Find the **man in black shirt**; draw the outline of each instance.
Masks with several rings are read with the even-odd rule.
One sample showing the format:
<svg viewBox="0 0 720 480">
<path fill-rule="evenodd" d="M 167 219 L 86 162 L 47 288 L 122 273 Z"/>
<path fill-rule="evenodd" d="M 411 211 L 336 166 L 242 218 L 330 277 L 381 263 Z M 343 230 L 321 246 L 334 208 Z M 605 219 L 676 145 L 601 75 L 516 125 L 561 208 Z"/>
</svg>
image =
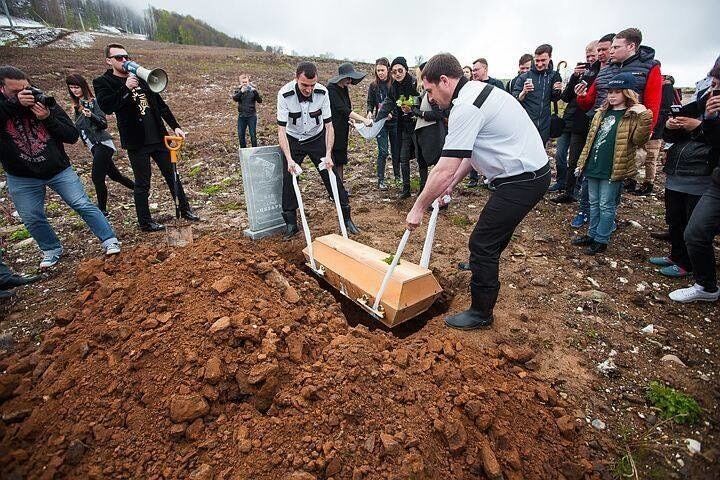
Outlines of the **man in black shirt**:
<svg viewBox="0 0 720 480">
<path fill-rule="evenodd" d="M 247 148 L 245 133 L 248 129 L 252 147 L 258 147 L 256 134 L 257 124 L 257 120 L 256 103 L 262 103 L 262 98 L 257 88 L 250 80 L 249 75 L 243 73 L 240 77 L 241 84 L 240 88 L 235 91 L 232 100 L 238 103 L 238 133 L 240 148 Z"/>
<path fill-rule="evenodd" d="M 160 95 L 151 91 L 146 82 L 134 75 L 130 75 L 123 66 L 130 58 L 125 48 L 119 44 L 110 44 L 105 47 L 106 64 L 111 67 L 101 76 L 94 79 L 93 84 L 99 106 L 107 114 L 115 114 L 120 135 L 121 146 L 127 150 L 135 179 L 134 198 L 138 222 L 141 230 L 149 232 L 163 230 L 164 226 L 153 221 L 151 216 L 148 202 L 150 187 L 151 172 L 150 157 L 154 160 L 161 172 L 172 194 L 174 195 L 174 176 L 169 153 L 163 143 L 164 136 L 168 134 L 163 122 L 167 123 L 173 130 L 175 135 L 185 138 L 185 133 Z M 193 221 L 200 221 L 199 217 L 193 213 L 181 183 L 178 184 L 178 199 L 182 218 Z"/>
</svg>

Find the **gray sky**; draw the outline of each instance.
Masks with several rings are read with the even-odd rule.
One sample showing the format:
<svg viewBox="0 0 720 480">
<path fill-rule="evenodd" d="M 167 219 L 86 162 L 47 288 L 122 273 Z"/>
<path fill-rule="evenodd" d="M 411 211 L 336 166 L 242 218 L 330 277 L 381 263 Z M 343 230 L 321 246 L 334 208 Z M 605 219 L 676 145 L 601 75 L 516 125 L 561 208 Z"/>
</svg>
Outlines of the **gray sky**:
<svg viewBox="0 0 720 480">
<path fill-rule="evenodd" d="M 264 45 L 282 45 L 286 53 L 315 54 L 330 52 L 336 57 L 373 62 L 376 57 L 404 55 L 412 66 L 417 55 L 427 58 L 438 52 L 447 51 L 456 55 L 464 66 L 481 55 L 488 59 L 491 76 L 505 78 L 515 76 L 519 54 L 532 52 L 541 42 L 553 44 L 553 61 L 566 60 L 571 65 L 584 59 L 584 47 L 590 40 L 632 26 L 641 28 L 644 38 L 643 44 L 653 47 L 665 73 L 672 74 L 679 86 L 689 86 L 707 73 L 720 52 L 720 38 L 718 34 L 716 0 L 635 0 L 615 3 L 601 11 L 594 2 L 562 0 L 549 1 L 527 0 L 433 0 L 298 1 L 284 0 L 234 1 L 230 0 L 151 0 L 153 6 L 191 15 L 230 35 L 241 36 Z M 125 0 L 143 9 L 149 3 L 145 0 Z"/>
</svg>

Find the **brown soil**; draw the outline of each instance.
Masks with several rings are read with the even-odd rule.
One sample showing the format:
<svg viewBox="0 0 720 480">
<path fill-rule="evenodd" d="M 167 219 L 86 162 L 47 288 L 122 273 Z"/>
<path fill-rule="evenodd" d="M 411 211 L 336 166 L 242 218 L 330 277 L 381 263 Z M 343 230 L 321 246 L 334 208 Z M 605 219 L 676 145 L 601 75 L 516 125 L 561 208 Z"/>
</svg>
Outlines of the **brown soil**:
<svg viewBox="0 0 720 480">
<path fill-rule="evenodd" d="M 311 278 L 275 254 L 265 254 L 253 243 L 204 237 L 193 246 L 171 252 L 143 245 L 115 259 L 91 259 L 78 267 L 76 278 L 79 291 L 70 306 L 55 313 L 55 326 L 46 332 L 39 347 L 33 346 L 3 360 L 2 413 L 5 421 L 1 454 L 5 478 L 53 478 L 57 474 L 65 478 L 285 478 L 306 471 L 323 478 L 476 478 L 483 472 L 490 478 L 503 472 L 507 479 L 580 478 L 593 467 L 576 435 L 579 428 L 570 406 L 542 378 L 533 373 L 535 352 L 526 347 L 468 348 L 451 332 L 429 335 L 422 332 L 401 340 L 386 332 L 348 327 L 337 302 Z"/>
<path fill-rule="evenodd" d="M 91 260 L 79 271 L 107 274 L 90 282 L 76 279 L 77 264 L 97 255 L 99 247 L 83 224 L 51 193 L 48 211 L 68 253 L 41 283 L 21 289 L 18 301 L 0 306 L 0 361 L 9 371 L 0 377 L 4 391 L 20 394 L 2 403 L 2 476 L 38 477 L 55 468 L 61 478 L 81 478 L 93 471 L 106 478 L 209 476 L 233 478 L 280 478 L 304 470 L 319 478 L 385 477 L 422 478 L 482 478 L 482 448 L 493 450 L 507 478 L 517 478 L 516 452 L 525 478 L 580 478 L 594 475 L 608 480 L 628 473 L 629 457 L 637 467 L 637 479 L 715 479 L 719 457 L 718 305 L 676 305 L 668 302 L 666 293 L 689 282 L 663 278 L 645 261 L 649 255 L 667 254 L 667 244 L 649 238 L 649 231 L 664 229 L 662 192 L 647 198 L 624 197 L 612 245 L 604 255 L 591 259 L 569 244 L 573 208 L 544 201 L 522 223 L 501 261 L 502 290 L 492 330 L 456 333 L 443 327 L 443 317 L 468 307 L 468 274 L 457 270 L 456 263 L 467 259 L 467 239 L 489 193 L 485 190 L 459 189 L 449 210 L 440 216 L 431 266 L 444 289 L 444 299 L 424 315 L 388 334 L 353 305 L 302 272 L 302 238 L 286 243 L 271 238 L 254 244 L 236 239 L 247 225 L 237 154 L 236 111 L 230 97 L 240 72 L 249 71 L 266 99 L 259 112 L 259 144 L 276 144 L 274 93 L 292 77 L 297 59 L 228 49 L 166 45 L 122 40 L 142 65 L 165 67 L 171 78 L 165 98 L 190 135 L 179 166 L 190 197 L 204 221 L 194 227 L 203 240 L 189 249 L 166 252 L 163 236 L 137 233 L 131 195 L 109 181 L 111 220 L 125 248 L 119 259 L 106 262 Z M 357 240 L 384 251 L 393 251 L 404 229 L 404 216 L 412 204 L 375 189 L 375 145 L 352 136 L 346 178 L 352 192 L 353 218 L 362 231 Z M 62 77 L 73 68 L 90 78 L 103 70 L 100 37 L 94 50 L 0 49 L 4 62 L 20 66 L 60 99 L 66 98 Z M 664 421 L 644 397 L 651 380 L 659 380 L 695 397 L 703 410 L 699 424 L 686 426 Z M 306 160 L 307 179 L 302 185 L 314 236 L 338 232 L 332 205 Z M 18 271 L 32 272 L 38 260 L 36 249 L 8 240 L 18 226 L 9 200 L 3 200 L 0 236 L 9 248 L 4 258 Z M 303 298 L 294 304 L 280 299 L 278 289 L 264 287 L 256 265 L 269 260 Z M 167 221 L 173 211 L 169 194 L 156 172 L 151 198 L 158 220 Z M 177 424 L 170 419 L 170 401 L 197 393 L 204 397 L 182 405 L 203 415 Z M 75 167 L 91 192 L 89 154 L 80 144 L 68 148 Z M 367 81 L 351 90 L 355 111 L 363 111 Z M 596 370 L 614 349 L 617 370 L 609 377 Z M 413 235 L 403 258 L 418 261 L 422 240 Z M 212 283 L 230 274 L 234 289 L 222 294 L 212 292 Z M 226 333 L 210 334 L 209 327 L 224 315 L 231 319 Z M 702 453 L 691 456 L 684 442 L 688 437 L 702 442 Z M 319 61 L 321 81 L 334 73 L 337 63 Z M 287 341 L 295 334 L 306 338 L 301 356 Z M 528 347 L 536 355 L 527 363 L 509 361 Z M 669 353 L 678 356 L 686 366 L 660 360 Z M 116 159 L 122 171 L 131 174 L 123 152 Z M 250 373 L 265 374 L 266 378 L 248 386 Z M 646 336 L 640 330 L 652 322 L 656 332 Z M 604 431 L 589 426 L 594 419 L 603 420 Z M 494 413 L 492 426 L 486 426 L 486 413 Z"/>
</svg>

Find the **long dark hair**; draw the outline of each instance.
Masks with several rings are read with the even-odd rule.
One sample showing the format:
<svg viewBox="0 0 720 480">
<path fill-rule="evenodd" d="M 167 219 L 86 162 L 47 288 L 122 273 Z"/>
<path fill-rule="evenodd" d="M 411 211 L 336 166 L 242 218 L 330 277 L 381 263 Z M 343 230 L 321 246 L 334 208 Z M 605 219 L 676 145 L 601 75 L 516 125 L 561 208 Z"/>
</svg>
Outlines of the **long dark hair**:
<svg viewBox="0 0 720 480">
<path fill-rule="evenodd" d="M 389 60 L 385 57 L 381 57 L 376 60 L 375 63 L 374 73 L 375 77 L 374 84 L 378 86 L 381 82 L 378 76 L 376 67 L 379 65 L 384 65 L 387 69 L 387 77 L 385 81 L 386 85 L 390 86 L 392 79 L 390 73 L 390 64 Z"/>
<path fill-rule="evenodd" d="M 70 74 L 66 77 L 65 81 L 68 87 L 68 91 L 71 99 L 75 108 L 79 108 L 79 104 L 80 98 L 76 97 L 70 89 L 71 85 L 80 87 L 82 91 L 83 98 L 88 99 L 93 99 L 94 96 L 88 83 L 86 79 L 80 74 L 74 73 L 75 74 Z"/>
</svg>

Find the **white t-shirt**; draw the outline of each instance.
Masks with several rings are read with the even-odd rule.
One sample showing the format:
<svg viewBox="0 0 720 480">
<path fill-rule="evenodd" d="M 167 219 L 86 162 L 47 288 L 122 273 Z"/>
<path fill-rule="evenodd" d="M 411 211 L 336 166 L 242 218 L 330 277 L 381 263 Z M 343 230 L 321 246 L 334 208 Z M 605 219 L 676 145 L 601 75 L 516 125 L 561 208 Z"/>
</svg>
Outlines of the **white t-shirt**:
<svg viewBox="0 0 720 480">
<path fill-rule="evenodd" d="M 528 172 L 533 172 L 548 164 L 548 158 L 538 131 L 521 105 L 514 97 L 502 89 L 493 87 L 484 103 L 478 108 L 475 103 L 486 84 L 478 81 L 470 81 L 461 87 L 453 103 L 449 118 L 448 132 L 443 148 L 442 157 L 470 158 L 473 168 L 484 175 L 488 181 L 498 178 L 508 177 Z"/>
</svg>

